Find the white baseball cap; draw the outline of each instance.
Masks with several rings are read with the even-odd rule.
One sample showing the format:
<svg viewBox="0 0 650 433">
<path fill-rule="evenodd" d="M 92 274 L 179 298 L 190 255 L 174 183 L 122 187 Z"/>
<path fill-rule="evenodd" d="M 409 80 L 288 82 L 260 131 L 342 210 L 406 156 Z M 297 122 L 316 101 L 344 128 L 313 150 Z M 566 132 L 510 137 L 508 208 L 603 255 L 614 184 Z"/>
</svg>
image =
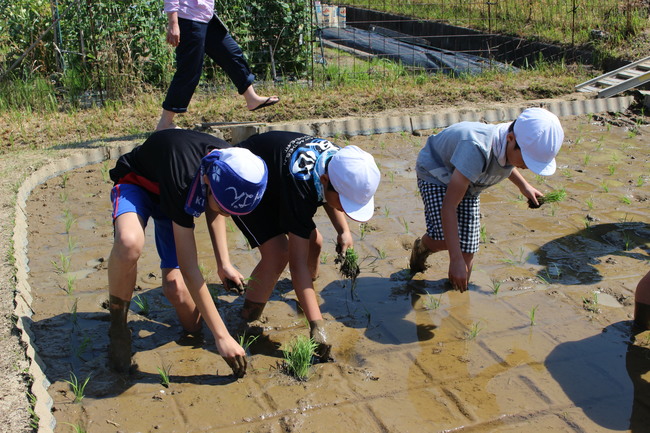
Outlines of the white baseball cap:
<svg viewBox="0 0 650 433">
<path fill-rule="evenodd" d="M 339 195 L 340 201 L 344 211 L 351 218 L 357 221 L 364 222 L 372 217 L 374 210 L 374 196 L 380 180 L 380 173 L 373 156 L 356 146 L 350 145 L 341 149 L 332 157 L 328 167 L 328 174 L 331 184 Z"/>
<path fill-rule="evenodd" d="M 516 120 L 513 129 L 516 141 L 521 149 L 522 156 L 527 168 L 539 175 L 552 175 L 556 169 L 555 157 L 560 150 L 564 137 L 564 133 L 558 117 L 546 109 L 536 107 L 525 109 Z"/>
</svg>

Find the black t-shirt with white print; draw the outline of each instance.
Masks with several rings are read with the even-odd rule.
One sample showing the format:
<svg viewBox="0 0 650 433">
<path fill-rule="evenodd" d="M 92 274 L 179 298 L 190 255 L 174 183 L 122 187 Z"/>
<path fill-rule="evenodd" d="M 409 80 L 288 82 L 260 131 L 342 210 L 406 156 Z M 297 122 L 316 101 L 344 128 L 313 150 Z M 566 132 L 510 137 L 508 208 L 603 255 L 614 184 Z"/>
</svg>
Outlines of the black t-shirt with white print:
<svg viewBox="0 0 650 433">
<path fill-rule="evenodd" d="M 339 148 L 326 140 L 299 133 L 284 131 L 272 131 L 250 137 L 236 146 L 246 148 L 263 159 L 268 167 L 268 183 L 263 199 L 253 213 L 258 214 L 266 212 L 280 213 L 285 230 L 300 237 L 308 239 L 312 231 L 316 227 L 313 221 L 313 217 L 318 207 L 324 204 L 319 201 L 313 178 L 316 160 L 321 153 L 329 149 Z"/>
<path fill-rule="evenodd" d="M 188 192 L 195 175 L 200 166 L 201 159 L 212 150 L 231 147 L 228 143 L 211 135 L 195 131 L 179 129 L 167 129 L 152 134 L 144 143 L 118 159 L 115 167 L 110 172 L 110 177 L 115 184 L 122 183 L 137 184 L 153 194 L 154 198 L 159 199 L 162 212 L 172 220 L 181 226 L 190 228 L 194 226 L 193 216 L 186 213 L 184 209 Z"/>
</svg>

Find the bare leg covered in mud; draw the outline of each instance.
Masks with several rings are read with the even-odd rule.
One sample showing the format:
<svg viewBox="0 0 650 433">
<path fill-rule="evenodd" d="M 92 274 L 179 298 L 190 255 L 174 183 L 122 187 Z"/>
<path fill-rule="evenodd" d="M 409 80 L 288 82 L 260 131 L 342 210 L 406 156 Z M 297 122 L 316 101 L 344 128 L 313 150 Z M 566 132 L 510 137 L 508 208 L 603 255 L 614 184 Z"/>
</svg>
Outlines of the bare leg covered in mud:
<svg viewBox="0 0 650 433">
<path fill-rule="evenodd" d="M 420 272 L 424 272 L 427 268 L 426 261 L 431 254 L 442 251 L 447 251 L 447 246 L 445 240 L 433 240 L 428 234 L 424 234 L 421 238 L 417 238 L 414 242 L 412 249 L 409 263 L 411 274 L 415 274 Z M 467 278 L 465 286 L 458 289 L 462 292 L 464 292 L 470 279 L 473 265 L 473 253 L 462 253 L 463 260 L 466 267 L 467 274 Z"/>
<path fill-rule="evenodd" d="M 289 262 L 293 285 L 300 305 L 310 325 L 310 336 L 318 343 L 317 354 L 322 360 L 328 360 L 331 346 L 327 341 L 324 323 L 312 282 L 318 272 L 318 260 L 322 238 L 316 230 L 309 239 L 302 239 L 290 233 L 288 240 L 286 235 L 278 235 L 259 246 L 261 259 L 252 273 L 241 315 L 243 319 L 249 322 L 259 319 L 266 304 L 282 272 Z"/>
<path fill-rule="evenodd" d="M 635 295 L 635 304 L 634 321 L 635 325 L 642 330 L 650 330 L 650 271 L 640 280 L 636 288 Z"/>
<path fill-rule="evenodd" d="M 137 263 L 144 247 L 145 238 L 143 221 L 135 212 L 129 212 L 118 216 L 114 222 L 115 231 L 113 247 L 110 256 L 108 266 L 110 326 L 109 331 L 109 366 L 119 373 L 128 373 L 131 367 L 131 331 L 128 326 L 127 319 L 130 302 L 134 292 L 137 275 Z M 186 333 L 197 334 L 201 329 L 201 317 L 178 269 L 162 268 L 163 281 L 162 288 L 165 295 L 176 310 L 179 320 Z"/>
</svg>

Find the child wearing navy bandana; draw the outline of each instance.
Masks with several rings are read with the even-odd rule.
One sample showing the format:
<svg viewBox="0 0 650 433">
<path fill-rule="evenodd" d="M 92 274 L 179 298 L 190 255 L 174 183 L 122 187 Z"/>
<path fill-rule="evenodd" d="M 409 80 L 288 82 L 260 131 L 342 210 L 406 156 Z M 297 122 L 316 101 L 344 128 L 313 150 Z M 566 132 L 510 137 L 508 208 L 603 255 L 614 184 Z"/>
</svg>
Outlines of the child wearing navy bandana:
<svg viewBox="0 0 650 433">
<path fill-rule="evenodd" d="M 313 220 L 317 208 L 323 206 L 337 233 L 337 250 L 342 253 L 354 244 L 345 216 L 363 222 L 370 219 L 374 211 L 374 195 L 379 183 L 380 175 L 373 156 L 356 146 L 339 147 L 327 140 L 293 132 L 275 131 L 253 136 L 237 145 L 263 158 L 269 170 L 267 190 L 258 207 L 247 215 L 234 216 L 233 220 L 246 237 L 252 248 L 259 248 L 261 259 L 252 272 L 241 315 L 247 323 L 259 319 L 275 285 L 288 263 L 293 287 L 310 326 L 310 335 L 318 345 L 317 354 L 322 360 L 328 360 L 331 346 L 328 341 L 313 282 L 317 277 L 321 249 L 323 240 Z"/>
<path fill-rule="evenodd" d="M 150 217 L 155 221 L 155 239 L 161 262 L 163 292 L 175 309 L 185 333 L 192 334 L 200 332 L 202 317 L 213 334 L 218 351 L 239 378 L 246 373 L 245 351 L 229 333 L 217 310 L 199 268 L 194 233 L 194 218 L 205 212 L 220 277 L 227 287 L 231 284 L 243 288 L 243 277 L 230 263 L 226 241 L 225 216 L 248 214 L 260 203 L 266 187 L 267 171 L 264 161 L 243 148 L 234 148 L 224 141 L 204 133 L 178 129 L 170 129 L 154 133 L 141 145 L 119 158 L 109 175 L 115 184 L 111 194 L 113 206 L 114 242 L 108 263 L 110 324 L 109 363 L 114 370 L 125 373 L 131 369 L 131 332 L 127 325 L 127 314 L 137 275 L 137 263 L 144 246 L 144 230 Z"/>
</svg>

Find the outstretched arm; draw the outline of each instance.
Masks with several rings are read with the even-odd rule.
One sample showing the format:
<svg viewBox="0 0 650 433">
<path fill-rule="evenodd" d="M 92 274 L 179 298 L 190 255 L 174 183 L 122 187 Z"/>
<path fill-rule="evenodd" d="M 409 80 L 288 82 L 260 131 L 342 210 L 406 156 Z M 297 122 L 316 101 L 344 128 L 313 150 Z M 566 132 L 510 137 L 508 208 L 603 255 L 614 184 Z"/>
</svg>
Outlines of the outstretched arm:
<svg viewBox="0 0 650 433">
<path fill-rule="evenodd" d="M 244 278 L 242 274 L 233 267 L 230 261 L 227 243 L 226 226 L 226 217 L 216 212 L 208 206 L 205 213 L 208 230 L 210 235 L 214 253 L 218 269 L 218 274 L 224 285 L 227 289 L 243 291 L 243 282 Z M 228 280 L 230 280 L 237 286 L 231 288 Z"/>
<path fill-rule="evenodd" d="M 455 170 L 448 185 L 443 202 L 441 212 L 442 225 L 446 246 L 448 250 L 450 260 L 448 277 L 452 286 L 463 292 L 467 289 L 468 285 L 469 272 L 460 247 L 460 242 L 458 228 L 457 207 L 462 200 L 466 193 L 470 182 L 460 171 Z"/>
<path fill-rule="evenodd" d="M 220 354 L 232 369 L 234 374 L 238 377 L 245 375 L 247 362 L 244 349 L 232 338 L 219 314 L 198 266 L 197 252 L 193 229 L 184 227 L 173 222 L 173 229 L 179 267 L 191 296 L 198 308 L 207 325 L 215 337 L 215 343 Z"/>
<path fill-rule="evenodd" d="M 329 204 L 325 203 L 324 206 L 326 212 L 330 220 L 338 235 L 337 238 L 337 252 L 341 253 L 345 253 L 345 251 L 353 246 L 353 241 L 347 220 L 344 212 L 333 208 Z"/>
<path fill-rule="evenodd" d="M 539 205 L 537 197 L 544 195 L 540 191 L 530 185 L 516 168 L 513 168 L 511 174 L 508 178 L 520 191 L 524 196 L 532 201 L 535 205 Z"/>
</svg>

